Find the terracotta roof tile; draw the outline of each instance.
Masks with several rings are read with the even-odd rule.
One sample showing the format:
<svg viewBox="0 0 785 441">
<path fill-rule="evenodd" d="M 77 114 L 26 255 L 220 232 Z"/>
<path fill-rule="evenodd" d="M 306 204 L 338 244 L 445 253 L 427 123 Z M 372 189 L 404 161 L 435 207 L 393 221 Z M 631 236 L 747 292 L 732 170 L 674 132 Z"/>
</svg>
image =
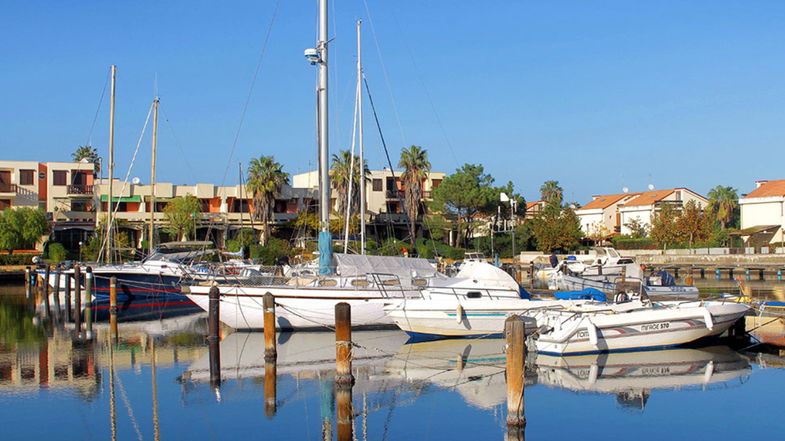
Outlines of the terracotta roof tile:
<svg viewBox="0 0 785 441">
<path fill-rule="evenodd" d="M 643 206 L 652 205 L 657 202 L 663 199 L 674 192 L 674 189 L 669 189 L 665 190 L 659 190 L 643 192 L 637 197 L 625 203 L 624 206 Z"/>
<path fill-rule="evenodd" d="M 623 193 L 619 194 L 596 196 L 595 195 L 594 200 L 583 206 L 579 208 L 579 210 L 596 209 L 604 209 L 610 206 L 627 197 L 632 197 L 641 194 L 639 193 Z"/>
<path fill-rule="evenodd" d="M 539 205 L 544 204 L 544 201 L 535 201 L 531 202 L 527 202 L 526 205 L 527 210 L 534 207 Z"/>
<path fill-rule="evenodd" d="M 785 180 L 771 180 L 763 183 L 756 189 L 747 195 L 745 199 L 749 198 L 768 197 L 785 196 Z"/>
</svg>

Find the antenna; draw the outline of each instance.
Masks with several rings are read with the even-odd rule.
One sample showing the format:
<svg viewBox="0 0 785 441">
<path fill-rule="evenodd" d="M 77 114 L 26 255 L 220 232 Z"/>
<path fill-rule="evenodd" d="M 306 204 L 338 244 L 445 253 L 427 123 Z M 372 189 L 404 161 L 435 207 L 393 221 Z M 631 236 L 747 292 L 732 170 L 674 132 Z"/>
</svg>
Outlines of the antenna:
<svg viewBox="0 0 785 441">
<path fill-rule="evenodd" d="M 138 177 L 134 177 L 132 180 L 132 184 L 137 185 L 141 182 L 140 178 Z"/>
<path fill-rule="evenodd" d="M 654 190 L 655 188 L 654 184 L 649 184 L 648 187 L 649 190 Z"/>
</svg>

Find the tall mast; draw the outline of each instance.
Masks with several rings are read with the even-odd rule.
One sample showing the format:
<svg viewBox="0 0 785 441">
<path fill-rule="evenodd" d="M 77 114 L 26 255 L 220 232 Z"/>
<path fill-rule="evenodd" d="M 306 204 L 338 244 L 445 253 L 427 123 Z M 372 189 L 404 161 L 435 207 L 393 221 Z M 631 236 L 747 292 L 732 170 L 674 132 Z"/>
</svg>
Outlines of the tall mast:
<svg viewBox="0 0 785 441">
<path fill-rule="evenodd" d="M 364 255 L 366 246 L 366 222 L 365 218 L 366 212 L 366 185 L 364 171 L 364 148 L 362 98 L 362 76 L 361 45 L 361 20 L 357 20 L 357 87 L 358 95 L 357 99 L 358 113 L 359 158 L 360 180 L 360 225 L 361 245 L 360 243 L 361 254 Z"/>
<path fill-rule="evenodd" d="M 318 94 L 318 133 L 320 174 L 320 195 L 321 199 L 320 210 L 320 228 L 322 232 L 329 232 L 330 212 L 329 150 L 328 133 L 328 50 L 327 46 L 328 34 L 328 15 L 327 0 L 319 0 L 319 39 L 316 47 L 319 53 Z"/>
<path fill-rule="evenodd" d="M 154 247 L 154 230 L 155 220 L 156 198 L 156 168 L 157 146 L 158 113 L 159 98 L 157 96 L 153 102 L 153 119 L 152 142 L 151 176 L 151 204 L 148 242 L 149 244 L 149 253 L 152 254 Z"/>
<path fill-rule="evenodd" d="M 117 66 L 112 64 L 111 69 L 110 109 L 109 144 L 108 184 L 108 197 L 107 195 L 108 206 L 106 232 L 107 241 L 106 242 L 106 259 L 108 263 L 112 263 L 113 259 L 112 250 L 112 225 L 113 209 L 112 196 L 114 160 L 114 130 L 115 110 L 116 78 Z"/>
</svg>

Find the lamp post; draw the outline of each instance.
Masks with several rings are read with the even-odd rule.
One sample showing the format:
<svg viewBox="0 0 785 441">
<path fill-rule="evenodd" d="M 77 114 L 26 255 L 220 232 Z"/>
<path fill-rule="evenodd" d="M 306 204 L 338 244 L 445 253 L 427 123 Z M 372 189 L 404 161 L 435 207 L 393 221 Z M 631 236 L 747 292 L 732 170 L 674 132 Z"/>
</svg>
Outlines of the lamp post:
<svg viewBox="0 0 785 441">
<path fill-rule="evenodd" d="M 80 240 L 78 243 L 79 247 L 79 260 L 81 263 L 82 259 L 82 247 L 84 243 Z"/>
<path fill-rule="evenodd" d="M 500 194 L 500 202 L 509 202 L 511 210 L 511 217 L 510 217 L 512 224 L 511 228 L 510 228 L 512 244 L 512 254 L 513 260 L 515 257 L 515 226 L 517 202 L 516 198 L 511 198 L 502 191 Z"/>
</svg>

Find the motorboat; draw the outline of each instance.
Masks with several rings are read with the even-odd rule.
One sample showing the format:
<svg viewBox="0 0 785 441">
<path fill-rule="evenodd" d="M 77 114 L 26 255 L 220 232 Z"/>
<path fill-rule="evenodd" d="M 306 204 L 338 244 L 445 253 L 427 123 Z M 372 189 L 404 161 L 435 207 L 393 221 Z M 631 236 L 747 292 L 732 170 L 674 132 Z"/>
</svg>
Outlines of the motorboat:
<svg viewBox="0 0 785 441">
<path fill-rule="evenodd" d="M 588 255 L 570 255 L 561 261 L 560 265 L 568 268 L 571 273 L 587 276 L 603 275 L 610 276 L 617 276 L 624 275 L 630 277 L 639 278 L 643 278 L 642 267 L 632 258 L 623 256 L 615 249 L 611 247 L 595 247 L 592 254 Z M 558 264 L 557 267 L 549 267 L 541 268 L 536 272 L 535 277 L 539 280 L 548 281 L 552 275 L 559 271 L 561 268 Z"/>
<path fill-rule="evenodd" d="M 621 303 L 586 302 L 572 306 L 537 310 L 526 315 L 536 320 L 538 327 L 538 336 L 536 340 L 536 350 L 541 353 L 564 356 L 569 355 L 662 348 L 678 346 L 723 333 L 750 310 L 749 306 L 730 301 L 652 302 L 644 299 L 635 299 Z"/>
<path fill-rule="evenodd" d="M 555 268 L 548 281 L 549 290 L 578 291 L 589 288 L 598 290 L 604 293 L 613 295 L 617 293 L 619 288 L 617 284 L 621 282 L 632 282 L 641 284 L 644 291 L 650 296 L 697 297 L 700 292 L 696 287 L 688 285 L 677 285 L 674 278 L 664 270 L 653 276 L 642 276 L 640 268 L 635 264 L 631 268 L 637 268 L 637 272 L 633 271 L 629 275 L 625 271 L 620 274 L 616 274 L 601 272 L 592 274 L 585 271 L 574 272 L 575 267 L 563 261 Z"/>
</svg>

